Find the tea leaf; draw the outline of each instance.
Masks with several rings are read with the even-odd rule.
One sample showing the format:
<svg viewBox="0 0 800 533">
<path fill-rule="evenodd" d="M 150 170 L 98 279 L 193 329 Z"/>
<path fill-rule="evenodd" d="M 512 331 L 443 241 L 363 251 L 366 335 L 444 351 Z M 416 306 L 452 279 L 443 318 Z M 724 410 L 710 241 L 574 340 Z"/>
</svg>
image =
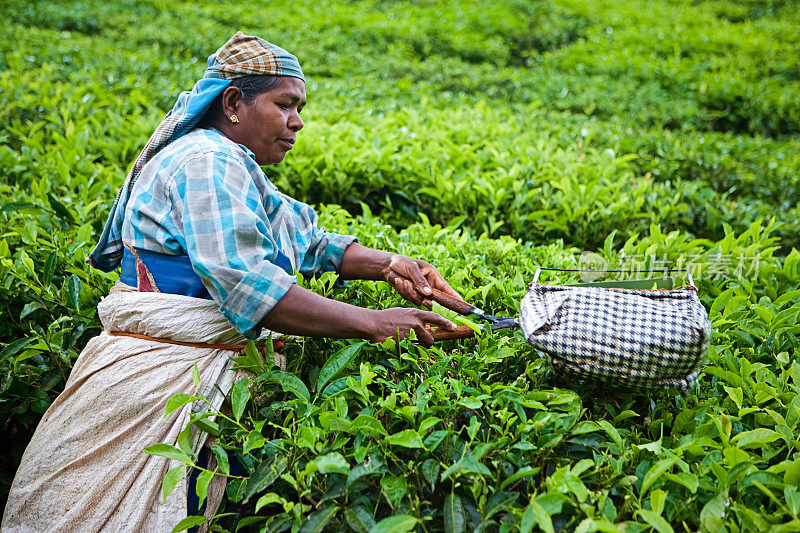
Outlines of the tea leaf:
<svg viewBox="0 0 800 533">
<path fill-rule="evenodd" d="M 262 508 L 267 505 L 274 503 L 281 503 L 284 501 L 281 497 L 274 493 L 267 493 L 260 497 L 257 502 L 255 508 L 256 514 Z"/>
<path fill-rule="evenodd" d="M 407 429 L 392 435 L 390 435 L 385 439 L 389 445 L 400 446 L 407 448 L 415 448 L 424 449 L 425 447 L 418 433 L 412 429 Z"/>
<path fill-rule="evenodd" d="M 463 507 L 459 496 L 452 493 L 445 498 L 444 509 L 444 528 L 446 533 L 457 533 L 466 531 L 466 522 Z"/>
<path fill-rule="evenodd" d="M 299 530 L 300 533 L 319 533 L 323 531 L 327 523 L 334 517 L 338 510 L 338 507 L 334 506 L 328 506 L 308 516 L 301 526 Z"/>
<path fill-rule="evenodd" d="M 487 503 L 487 510 L 485 516 L 486 518 L 490 518 L 500 511 L 505 510 L 515 502 L 519 495 L 515 492 L 509 492 L 499 491 L 494 493 Z"/>
<path fill-rule="evenodd" d="M 248 499 L 254 494 L 262 491 L 266 489 L 280 477 L 288 466 L 288 460 L 284 457 L 277 456 L 268 460 L 263 460 L 249 477 L 246 482 L 246 487 L 244 493 Z"/>
<path fill-rule="evenodd" d="M 310 394 L 305 384 L 298 378 L 291 373 L 280 371 L 270 371 L 258 377 L 256 381 L 266 381 L 276 383 L 280 385 L 284 392 L 290 392 L 300 399 L 307 401 L 310 401 Z"/>
<path fill-rule="evenodd" d="M 647 472 L 644 477 L 640 490 L 640 494 L 644 495 L 651 486 L 668 470 L 677 462 L 677 458 L 673 457 L 669 458 L 663 459 L 653 465 Z"/>
<path fill-rule="evenodd" d="M 193 527 L 199 526 L 207 522 L 206 518 L 202 516 L 188 516 L 180 521 L 171 531 L 171 533 L 176 533 L 187 530 Z"/>
<path fill-rule="evenodd" d="M 80 311 L 80 302 L 81 282 L 79 278 L 73 274 L 69 277 L 68 286 L 68 291 L 71 305 L 76 311 Z"/>
<path fill-rule="evenodd" d="M 348 345 L 338 352 L 325 363 L 318 376 L 315 389 L 321 392 L 327 384 L 341 373 L 344 369 L 348 367 L 357 356 L 367 341 L 362 341 L 357 343 Z"/>
<path fill-rule="evenodd" d="M 375 521 L 370 513 L 362 506 L 356 505 L 345 510 L 345 518 L 349 526 L 358 533 L 368 533 L 371 528 L 375 526 Z"/>
<path fill-rule="evenodd" d="M 179 482 L 181 481 L 185 467 L 179 466 L 169 470 L 162 481 L 162 496 L 164 501 L 172 493 Z"/>
<path fill-rule="evenodd" d="M 224 449 L 218 445 L 211 445 L 210 447 L 215 456 L 217 462 L 217 466 L 223 474 L 230 474 L 230 469 L 228 455 Z M 256 508 L 256 513 L 258 510 Z"/>
<path fill-rule="evenodd" d="M 336 452 L 332 452 L 323 456 L 318 457 L 312 461 L 312 462 L 321 474 L 336 473 L 346 475 L 350 474 L 350 466 L 346 459 L 340 454 Z"/>
<path fill-rule="evenodd" d="M 192 374 L 192 378 L 195 385 L 198 390 L 198 392 L 201 388 L 201 380 L 199 371 L 196 361 L 193 365 Z"/>
<path fill-rule="evenodd" d="M 392 507 L 394 508 L 398 506 L 408 490 L 407 483 L 404 478 L 390 475 L 383 477 L 380 482 L 381 488 L 385 494 L 387 499 Z"/>
<path fill-rule="evenodd" d="M 637 514 L 649 525 L 659 533 L 674 533 L 674 530 L 666 520 L 655 512 L 651 510 L 640 509 Z"/>
<path fill-rule="evenodd" d="M 233 415 L 235 420 L 239 421 L 244 412 L 246 405 L 250 398 L 250 392 L 248 388 L 249 383 L 249 379 L 240 379 L 234 386 L 231 391 L 231 400 Z"/>
<path fill-rule="evenodd" d="M 418 521 L 415 517 L 408 515 L 400 514 L 383 519 L 370 529 L 370 533 L 406 533 L 413 531 L 418 522 Z"/>
<path fill-rule="evenodd" d="M 183 393 L 179 393 L 172 396 L 167 402 L 165 408 L 164 417 L 191 402 L 200 400 L 203 398 L 197 396 L 188 395 Z"/>
<path fill-rule="evenodd" d="M 541 505 L 537 502 L 535 498 L 532 498 L 521 519 L 520 530 L 523 533 L 529 533 L 533 530 L 533 526 L 537 525 L 540 529 L 546 533 L 555 533 L 551 518 Z"/>
<path fill-rule="evenodd" d="M 368 415 L 360 415 L 352 421 L 349 427 L 349 432 L 356 434 L 359 432 L 363 432 L 370 436 L 375 437 L 386 436 L 388 434 L 381 423 L 376 419 Z M 413 435 L 409 438 L 413 439 Z"/>
<path fill-rule="evenodd" d="M 58 250 L 55 250 L 47 257 L 43 271 L 42 280 L 44 283 L 48 283 L 52 281 L 53 276 L 57 262 L 58 256 Z"/>
<path fill-rule="evenodd" d="M 241 356 L 235 356 L 230 358 L 234 363 L 234 369 L 239 370 L 239 369 L 247 371 L 257 375 L 261 374 L 268 370 L 267 365 L 255 345 L 254 341 L 249 341 L 245 346 L 245 353 Z M 270 367 L 273 361 L 269 357 L 274 358 L 274 352 L 270 350 L 265 350 Z M 272 337 L 270 333 L 265 345 L 266 348 L 271 348 L 272 344 Z"/>
<path fill-rule="evenodd" d="M 760 447 L 764 444 L 769 443 L 781 438 L 781 434 L 775 431 L 765 428 L 759 428 L 757 429 L 743 432 L 738 434 L 731 439 L 731 442 L 736 444 L 739 448 L 756 448 Z"/>
<path fill-rule="evenodd" d="M 160 443 L 149 446 L 143 452 L 151 455 L 155 455 L 178 461 L 187 464 L 193 464 L 191 458 L 177 447 L 165 444 Z"/>
<path fill-rule="evenodd" d="M 196 485 L 196 493 L 199 499 L 199 507 L 202 507 L 208 492 L 208 486 L 213 477 L 213 472 L 206 470 L 201 471 L 197 478 Z"/>
<path fill-rule="evenodd" d="M 0 363 L 4 361 L 7 358 L 17 354 L 26 346 L 31 343 L 35 339 L 31 338 L 22 338 L 24 339 L 19 339 L 8 344 L 0 351 Z"/>
</svg>

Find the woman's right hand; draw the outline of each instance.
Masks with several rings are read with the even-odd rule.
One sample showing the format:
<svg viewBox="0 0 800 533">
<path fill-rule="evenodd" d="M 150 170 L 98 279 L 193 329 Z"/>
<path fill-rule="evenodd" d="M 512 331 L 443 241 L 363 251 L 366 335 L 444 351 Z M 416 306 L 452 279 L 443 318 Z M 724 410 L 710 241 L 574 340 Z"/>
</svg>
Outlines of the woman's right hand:
<svg viewBox="0 0 800 533">
<path fill-rule="evenodd" d="M 448 330 L 455 330 L 456 326 L 453 322 L 438 314 L 418 309 L 398 307 L 375 311 L 374 330 L 369 340 L 380 343 L 390 337 L 401 340 L 409 337 L 411 330 L 415 331 L 418 340 L 423 346 L 430 347 L 435 341 L 428 327 L 442 328 Z"/>
</svg>

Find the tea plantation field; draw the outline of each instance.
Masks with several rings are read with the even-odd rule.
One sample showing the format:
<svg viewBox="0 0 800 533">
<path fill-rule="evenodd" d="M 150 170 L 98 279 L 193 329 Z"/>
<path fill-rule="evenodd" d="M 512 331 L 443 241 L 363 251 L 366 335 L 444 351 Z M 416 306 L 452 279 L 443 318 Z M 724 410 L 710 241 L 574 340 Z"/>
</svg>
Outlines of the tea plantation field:
<svg viewBox="0 0 800 533">
<path fill-rule="evenodd" d="M 0 506 L 35 425 L 61 389 L 83 345 L 101 330 L 95 307 L 119 276 L 93 270 L 85 264 L 129 166 L 176 97 L 202 75 L 206 58 L 238 29 L 281 45 L 297 55 L 308 78 L 304 128 L 284 164 L 264 169 L 280 190 L 317 206 L 326 229 L 357 235 L 363 244 L 427 259 L 471 302 L 494 314 L 513 316 L 537 266 L 576 268 L 591 261 L 641 277 L 654 268 L 690 268 L 713 327 L 707 366 L 691 392 L 645 392 L 560 381 L 519 333 L 485 333 L 476 340 L 444 342 L 428 349 L 404 341 L 399 345 L 301 338 L 287 345 L 285 373 L 252 356 L 239 362 L 254 374 L 237 386 L 228 418 L 218 418 L 216 455 L 222 474 L 233 456 L 249 470 L 245 476 L 233 476 L 212 531 L 659 531 L 800 531 L 800 362 L 797 357 L 800 308 L 800 39 L 800 10 L 789 0 L 595 0 L 467 1 L 259 3 L 145 0 L 37 2 L 0 0 L 0 328 Z M 340 290 L 328 274 L 305 284 L 331 297 L 371 308 L 408 305 L 383 282 L 352 282 Z M 578 276 L 542 274 L 546 283 L 578 281 Z M 173 452 L 191 465 L 197 459 L 177 449 Z M 192 516 L 175 530 L 202 522 Z"/>
</svg>

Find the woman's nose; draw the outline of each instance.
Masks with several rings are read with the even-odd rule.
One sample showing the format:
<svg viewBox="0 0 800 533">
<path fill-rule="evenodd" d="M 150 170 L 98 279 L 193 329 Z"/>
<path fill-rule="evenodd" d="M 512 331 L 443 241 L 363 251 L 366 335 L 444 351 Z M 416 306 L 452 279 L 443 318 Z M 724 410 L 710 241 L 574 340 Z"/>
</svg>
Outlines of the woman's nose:
<svg viewBox="0 0 800 533">
<path fill-rule="evenodd" d="M 303 128 L 304 124 L 298 113 L 296 111 L 291 114 L 288 120 L 287 124 L 290 129 L 296 132 Z"/>
</svg>

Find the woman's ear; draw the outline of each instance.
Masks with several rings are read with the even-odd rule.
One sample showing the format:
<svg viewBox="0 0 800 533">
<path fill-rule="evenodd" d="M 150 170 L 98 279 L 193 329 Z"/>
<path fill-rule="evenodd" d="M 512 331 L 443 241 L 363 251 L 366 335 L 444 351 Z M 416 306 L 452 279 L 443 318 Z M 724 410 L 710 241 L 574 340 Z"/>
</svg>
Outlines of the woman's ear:
<svg viewBox="0 0 800 533">
<path fill-rule="evenodd" d="M 228 86 L 223 92 L 221 96 L 221 106 L 223 115 L 227 118 L 241 111 L 242 93 L 238 87 L 232 86 Z"/>
</svg>

